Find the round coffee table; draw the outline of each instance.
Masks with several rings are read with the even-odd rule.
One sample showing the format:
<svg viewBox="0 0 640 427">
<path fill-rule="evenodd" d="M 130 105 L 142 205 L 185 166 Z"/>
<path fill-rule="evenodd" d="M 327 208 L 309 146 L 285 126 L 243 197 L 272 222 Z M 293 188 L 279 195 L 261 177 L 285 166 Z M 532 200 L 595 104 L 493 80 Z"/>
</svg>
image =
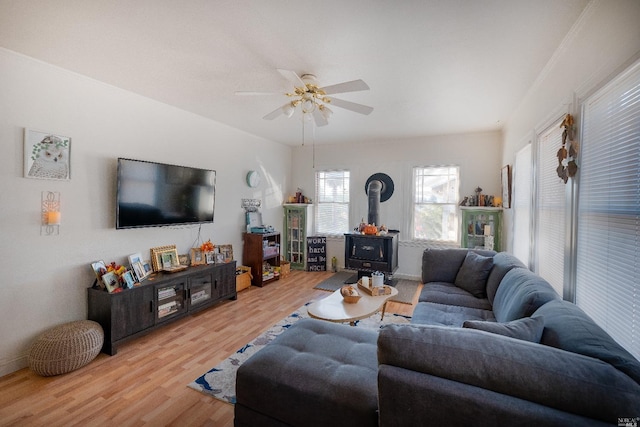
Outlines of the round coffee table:
<svg viewBox="0 0 640 427">
<path fill-rule="evenodd" d="M 398 290 L 394 287 L 390 287 L 391 293 L 387 295 L 374 296 L 368 295 L 365 291 L 359 290 L 361 297 L 357 303 L 346 303 L 343 298 L 339 288 L 326 298 L 316 301 L 309 305 L 307 309 L 310 316 L 313 318 L 339 323 L 348 322 L 353 326 L 355 321 L 369 317 L 382 308 L 381 321 L 384 317 L 387 301 L 392 297 L 398 294 Z"/>
</svg>

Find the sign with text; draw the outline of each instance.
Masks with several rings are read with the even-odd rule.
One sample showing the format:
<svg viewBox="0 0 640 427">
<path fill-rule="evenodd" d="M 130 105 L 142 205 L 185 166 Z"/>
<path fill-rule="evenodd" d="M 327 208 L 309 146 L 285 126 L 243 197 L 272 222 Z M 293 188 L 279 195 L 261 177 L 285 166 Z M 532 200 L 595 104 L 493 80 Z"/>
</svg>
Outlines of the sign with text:
<svg viewBox="0 0 640 427">
<path fill-rule="evenodd" d="M 320 236 L 309 236 L 307 239 L 307 271 L 326 271 L 326 264 L 327 260 L 326 251 L 326 237 Z"/>
</svg>

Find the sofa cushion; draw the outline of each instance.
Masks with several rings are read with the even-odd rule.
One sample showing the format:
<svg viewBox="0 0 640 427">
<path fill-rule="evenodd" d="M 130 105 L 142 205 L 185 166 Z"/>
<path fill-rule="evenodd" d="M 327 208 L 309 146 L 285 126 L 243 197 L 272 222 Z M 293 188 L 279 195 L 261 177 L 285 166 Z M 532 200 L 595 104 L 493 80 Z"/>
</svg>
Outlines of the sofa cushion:
<svg viewBox="0 0 640 427">
<path fill-rule="evenodd" d="M 377 387 L 377 332 L 360 328 L 313 319 L 302 319 L 242 364 L 237 371 L 236 384 L 237 406 L 242 406 L 275 420 L 271 425 L 340 426 L 377 426 Z"/>
<path fill-rule="evenodd" d="M 487 298 L 476 298 L 467 291 L 456 286 L 452 283 L 438 282 L 429 282 L 423 286 L 418 299 L 419 302 L 430 302 L 442 304 L 453 305 L 486 310 L 491 310 L 492 306 Z"/>
<path fill-rule="evenodd" d="M 378 360 L 381 365 L 396 366 L 405 369 L 451 380 L 457 384 L 466 384 L 477 387 L 478 400 L 472 403 L 479 405 L 491 399 L 491 394 L 482 394 L 483 389 L 490 390 L 557 409 L 610 423 L 616 421 L 620 414 L 638 414 L 640 409 L 640 385 L 612 366 L 599 360 L 545 346 L 470 329 L 417 325 L 389 325 L 382 328 L 378 340 Z M 503 419 L 501 423 L 494 422 L 487 425 L 508 425 L 510 420 Z M 533 423 L 521 422 L 516 425 L 537 425 Z M 474 424 L 468 420 L 464 425 Z M 424 377 L 423 382 L 430 380 Z"/>
<path fill-rule="evenodd" d="M 526 269 L 516 268 L 511 270 L 505 275 L 498 288 L 493 303 L 493 310 L 495 317 L 498 322 L 504 323 L 521 318 L 531 316 L 540 306 L 549 301 L 560 298 L 551 285 L 539 276 Z"/>
<path fill-rule="evenodd" d="M 425 302 L 419 302 L 416 306 L 412 315 L 411 323 L 416 324 L 435 325 L 444 326 L 461 327 L 465 320 L 495 321 L 493 311 L 474 308 Z"/>
<path fill-rule="evenodd" d="M 422 262 L 422 282 L 426 284 L 430 282 L 443 282 L 454 283 L 458 272 L 464 260 L 469 249 L 456 248 L 442 249 L 427 248 L 423 251 Z M 492 256 L 497 252 L 486 250 L 471 250 L 483 256 Z"/>
<path fill-rule="evenodd" d="M 512 321 L 507 323 L 503 323 L 479 321 L 465 321 L 462 328 L 476 329 L 521 340 L 537 343 L 540 342 L 544 327 L 544 318 L 540 316 L 538 317 L 528 317 Z"/>
<path fill-rule="evenodd" d="M 486 291 L 487 297 L 492 305 L 498 288 L 498 286 L 508 271 L 514 268 L 526 268 L 526 266 L 516 257 L 506 252 L 499 252 L 493 258 L 493 267 L 487 280 Z"/>
<path fill-rule="evenodd" d="M 599 359 L 610 364 L 630 377 L 640 384 L 640 362 L 622 347 L 606 332 L 601 328 L 582 310 L 574 304 L 561 300 L 556 300 L 543 305 L 535 312 L 535 316 L 544 316 L 545 328 L 542 336 L 541 343 L 550 346 Z"/>
<path fill-rule="evenodd" d="M 486 294 L 486 285 L 487 279 L 493 266 L 493 257 L 486 257 L 478 254 L 470 250 L 466 255 L 464 260 L 456 276 L 454 284 L 462 289 L 464 289 L 477 298 L 483 298 Z"/>
</svg>

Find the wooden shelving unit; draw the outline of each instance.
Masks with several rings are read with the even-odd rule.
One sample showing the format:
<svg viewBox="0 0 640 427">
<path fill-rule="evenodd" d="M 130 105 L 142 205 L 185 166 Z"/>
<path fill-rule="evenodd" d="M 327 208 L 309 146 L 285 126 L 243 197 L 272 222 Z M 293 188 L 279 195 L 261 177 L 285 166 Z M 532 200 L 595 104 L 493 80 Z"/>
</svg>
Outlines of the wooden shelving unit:
<svg viewBox="0 0 640 427">
<path fill-rule="evenodd" d="M 280 232 L 273 233 L 243 233 L 243 265 L 250 267 L 253 278 L 252 285 L 261 287 L 270 282 L 281 278 L 275 268 L 280 266 Z"/>
</svg>

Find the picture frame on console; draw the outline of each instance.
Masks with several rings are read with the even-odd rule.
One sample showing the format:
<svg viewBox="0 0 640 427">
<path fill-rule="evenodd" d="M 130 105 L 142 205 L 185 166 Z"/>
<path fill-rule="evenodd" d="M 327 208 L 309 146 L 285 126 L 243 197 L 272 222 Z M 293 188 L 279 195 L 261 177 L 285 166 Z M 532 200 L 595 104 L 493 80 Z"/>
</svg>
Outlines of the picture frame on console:
<svg viewBox="0 0 640 427">
<path fill-rule="evenodd" d="M 120 288 L 118 276 L 113 272 L 106 272 L 106 273 L 102 275 L 102 280 L 107 289 L 109 293 L 113 293 L 116 289 Z"/>
<path fill-rule="evenodd" d="M 233 249 L 231 244 L 227 244 L 223 245 L 218 245 L 219 250 L 219 252 L 222 256 L 223 260 L 223 262 L 229 262 L 233 260 Z"/>
<path fill-rule="evenodd" d="M 105 285 L 103 281 L 102 280 L 102 276 L 107 272 L 107 268 L 105 262 L 101 260 L 94 262 L 91 265 L 93 271 L 96 277 L 96 282 L 95 282 L 98 286 L 99 288 L 104 289 Z"/>
<path fill-rule="evenodd" d="M 213 252 L 207 252 L 203 255 L 205 255 L 205 260 L 206 264 L 211 264 L 215 263 L 215 256 L 218 255 Z"/>
<path fill-rule="evenodd" d="M 206 262 L 203 251 L 199 248 L 193 248 L 190 250 L 191 266 L 194 266 L 203 265 L 207 263 Z"/>
<path fill-rule="evenodd" d="M 147 269 L 145 269 L 144 264 L 140 261 L 139 261 L 132 264 L 132 268 L 135 274 L 135 275 L 140 283 L 149 277 L 152 271 L 150 267 L 147 271 Z"/>
<path fill-rule="evenodd" d="M 130 269 L 123 274 L 123 279 L 128 289 L 132 289 L 135 285 L 136 281 L 133 273 Z"/>
<path fill-rule="evenodd" d="M 168 245 L 164 246 L 151 248 L 151 259 L 153 267 L 153 270 L 157 272 L 163 270 L 174 268 L 180 266 L 178 254 L 177 250 L 176 245 Z"/>
</svg>

